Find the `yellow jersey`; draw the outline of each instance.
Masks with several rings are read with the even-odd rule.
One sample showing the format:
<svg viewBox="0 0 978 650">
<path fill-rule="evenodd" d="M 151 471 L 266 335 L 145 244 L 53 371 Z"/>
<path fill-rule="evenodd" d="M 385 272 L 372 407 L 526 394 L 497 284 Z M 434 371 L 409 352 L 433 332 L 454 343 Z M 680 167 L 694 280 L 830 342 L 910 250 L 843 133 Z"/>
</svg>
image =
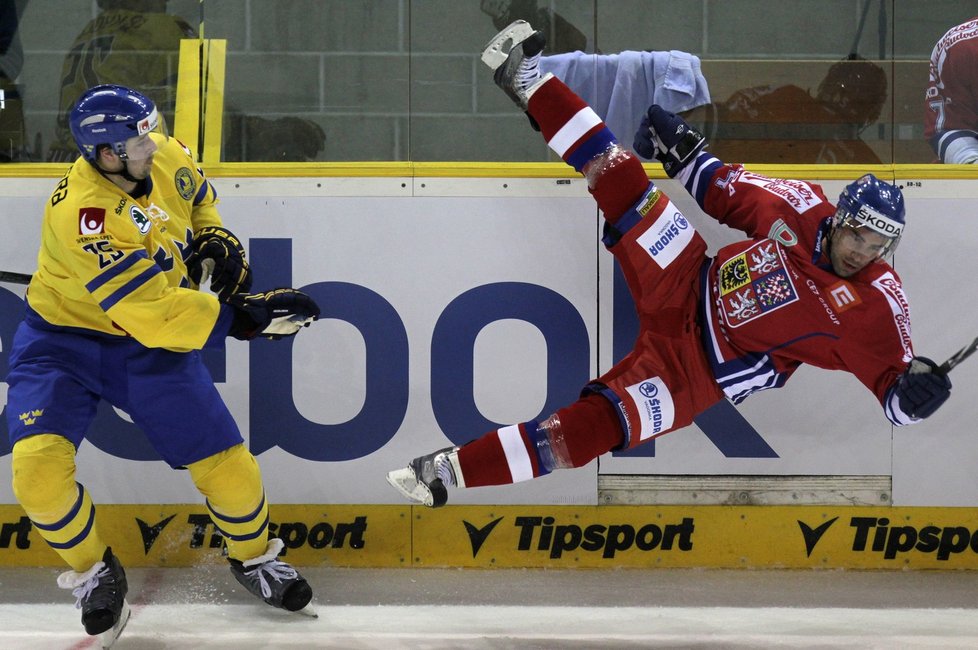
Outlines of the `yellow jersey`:
<svg viewBox="0 0 978 650">
<path fill-rule="evenodd" d="M 93 165 L 80 157 L 69 169 L 50 197 L 44 213 L 37 269 L 28 288 L 27 299 L 29 306 L 49 324 L 86 329 L 110 335 L 131 336 L 147 347 L 184 351 L 203 348 L 219 317 L 220 304 L 214 295 L 199 292 L 189 279 L 185 262 L 189 253 L 194 232 L 205 226 L 223 225 L 216 208 L 216 194 L 200 170 L 191 151 L 175 139 L 151 133 L 158 146 L 144 195 L 134 198 L 100 174 Z"/>
</svg>

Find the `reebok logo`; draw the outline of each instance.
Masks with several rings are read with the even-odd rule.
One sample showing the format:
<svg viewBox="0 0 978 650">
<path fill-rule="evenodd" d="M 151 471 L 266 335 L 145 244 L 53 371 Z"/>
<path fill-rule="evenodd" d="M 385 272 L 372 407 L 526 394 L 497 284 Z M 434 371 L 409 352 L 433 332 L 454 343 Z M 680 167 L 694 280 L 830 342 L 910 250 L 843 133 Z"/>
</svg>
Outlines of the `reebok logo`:
<svg viewBox="0 0 978 650">
<path fill-rule="evenodd" d="M 813 529 L 800 520 L 797 521 L 802 533 L 806 547 L 807 557 L 811 557 L 813 551 L 818 542 L 824 534 L 839 517 L 835 517 Z"/>
<path fill-rule="evenodd" d="M 488 536 L 503 518 L 501 517 L 496 519 L 480 529 L 469 522 L 462 520 L 468 534 L 472 549 L 472 557 L 475 558 Z"/>
</svg>

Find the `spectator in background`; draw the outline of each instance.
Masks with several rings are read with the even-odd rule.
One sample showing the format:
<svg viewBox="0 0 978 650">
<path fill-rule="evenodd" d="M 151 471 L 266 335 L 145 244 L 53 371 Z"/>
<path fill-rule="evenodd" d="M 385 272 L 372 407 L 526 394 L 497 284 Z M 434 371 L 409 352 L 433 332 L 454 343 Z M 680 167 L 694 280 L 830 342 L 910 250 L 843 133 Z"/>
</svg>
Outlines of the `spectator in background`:
<svg viewBox="0 0 978 650">
<path fill-rule="evenodd" d="M 941 162 L 971 164 L 978 162 L 978 16 L 947 31 L 936 44 L 930 57 L 929 82 L 925 99 L 925 136 Z"/>
<path fill-rule="evenodd" d="M 803 164 L 840 163 L 879 164 L 881 160 L 869 145 L 860 138 L 860 133 L 878 120 L 887 95 L 887 76 L 880 66 L 854 54 L 831 66 L 813 96 L 810 91 L 795 85 L 750 87 L 736 91 L 725 101 L 712 104 L 685 116 L 688 121 L 701 127 L 710 139 L 711 152 L 721 159 L 741 162 Z"/>
<path fill-rule="evenodd" d="M 0 101 L 0 162 L 23 162 L 32 160 L 26 140 L 24 113 L 20 88 L 16 83 L 21 71 L 24 59 L 23 52 L 18 33 L 20 19 L 29 0 L 8 0 L 0 3 L 0 90 L 2 94 Z"/>
<path fill-rule="evenodd" d="M 55 141 L 49 147 L 47 159 L 53 162 L 73 161 L 77 156 L 77 150 L 68 128 L 67 116 L 76 99 L 90 86 L 109 83 L 142 89 L 157 105 L 171 123 L 175 105 L 180 40 L 198 37 L 195 29 L 179 16 L 167 14 L 167 0 L 98 0 L 99 14 L 83 28 L 72 44 L 62 68 L 59 110 Z M 222 161 L 289 162 L 314 160 L 325 147 L 325 134 L 319 125 L 311 121 L 294 117 L 268 119 L 225 108 Z"/>
</svg>

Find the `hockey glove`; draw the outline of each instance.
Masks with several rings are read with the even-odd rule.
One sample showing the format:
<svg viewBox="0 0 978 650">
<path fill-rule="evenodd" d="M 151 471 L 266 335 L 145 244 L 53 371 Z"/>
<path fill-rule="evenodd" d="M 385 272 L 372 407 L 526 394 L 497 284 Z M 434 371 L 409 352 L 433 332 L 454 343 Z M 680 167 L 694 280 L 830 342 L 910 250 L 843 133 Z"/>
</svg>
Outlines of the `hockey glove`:
<svg viewBox="0 0 978 650">
<path fill-rule="evenodd" d="M 322 311 L 311 297 L 300 291 L 290 288 L 281 288 L 263 293 L 253 294 L 232 294 L 227 301 L 235 310 L 234 319 L 228 335 L 241 340 L 250 340 L 259 336 L 274 340 L 295 335 L 303 327 L 318 319 Z"/>
<path fill-rule="evenodd" d="M 935 362 L 925 357 L 914 357 L 907 369 L 900 377 L 895 389 L 898 397 L 900 409 L 915 419 L 921 419 L 926 418 L 933 414 L 950 396 L 951 382 L 947 374 L 941 371 Z"/>
<path fill-rule="evenodd" d="M 246 292 L 250 290 L 252 283 L 251 269 L 246 259 L 243 246 L 235 235 L 223 227 L 212 226 L 203 228 L 195 233 L 190 255 L 186 261 L 189 278 L 199 286 L 211 278 L 210 289 L 217 294 L 220 300 L 226 302 L 231 294 Z"/>
<path fill-rule="evenodd" d="M 667 111 L 653 103 L 643 117 L 632 146 L 636 153 L 646 159 L 654 158 L 659 161 L 670 178 L 674 177 L 706 147 L 706 138 L 676 114 Z"/>
</svg>

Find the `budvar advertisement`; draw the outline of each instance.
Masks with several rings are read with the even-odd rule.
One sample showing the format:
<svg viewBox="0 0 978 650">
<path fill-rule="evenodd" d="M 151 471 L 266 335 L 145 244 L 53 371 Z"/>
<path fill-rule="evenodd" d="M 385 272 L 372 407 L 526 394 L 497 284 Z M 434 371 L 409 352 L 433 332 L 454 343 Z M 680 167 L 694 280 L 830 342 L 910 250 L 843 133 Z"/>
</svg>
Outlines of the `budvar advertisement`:
<svg viewBox="0 0 978 650">
<path fill-rule="evenodd" d="M 576 398 L 581 387 L 630 349 L 637 322 L 621 277 L 600 242 L 601 220 L 580 179 L 347 178 L 215 179 L 225 223 L 243 240 L 255 274 L 255 290 L 291 285 L 309 292 L 323 308 L 323 318 L 290 341 L 228 341 L 225 350 L 207 353 L 208 367 L 262 468 L 271 504 L 401 504 L 383 476 L 416 456 L 452 444 L 462 444 L 493 428 L 548 415 Z M 978 484 L 973 479 L 978 449 L 972 426 L 978 363 L 968 360 L 954 371 L 952 399 L 934 418 L 912 427 L 891 428 L 874 396 L 849 375 L 810 368 L 798 370 L 784 388 L 755 395 L 738 407 L 723 401 L 689 427 L 650 442 L 627 454 L 609 454 L 586 467 L 513 486 L 452 492 L 452 504 L 511 504 L 596 505 L 598 474 L 818 476 L 892 476 L 892 503 L 901 506 L 966 506 L 978 503 Z M 905 182 L 909 226 L 893 262 L 909 294 L 916 352 L 941 361 L 978 335 L 977 293 L 965 273 L 978 240 L 975 210 L 978 182 L 925 180 Z M 189 477 L 164 465 L 126 415 L 104 404 L 78 455 L 78 477 L 99 504 L 199 503 Z M 42 205 L 57 179 L 0 179 L 5 237 L 0 242 L 0 269 L 26 272 L 33 270 Z M 714 249 L 739 235 L 703 216 L 675 182 L 659 182 Z M 7 349 L 22 312 L 23 287 L 0 285 L 0 372 L 6 372 Z M 690 537 L 684 516 L 658 522 L 636 538 L 660 548 L 668 540 L 676 550 Z M 5 421 L 0 421 L 0 477 L 10 475 Z M 881 527 L 840 521 L 832 529 L 846 528 L 874 539 Z M 536 539 L 550 529 L 542 520 L 513 533 Z M 8 478 L 0 481 L 0 503 L 14 503 Z M 837 196 L 844 181 L 823 182 L 828 197 Z M 583 527 L 580 545 L 600 545 Z M 932 536 L 919 532 L 917 543 L 929 547 Z"/>
</svg>

